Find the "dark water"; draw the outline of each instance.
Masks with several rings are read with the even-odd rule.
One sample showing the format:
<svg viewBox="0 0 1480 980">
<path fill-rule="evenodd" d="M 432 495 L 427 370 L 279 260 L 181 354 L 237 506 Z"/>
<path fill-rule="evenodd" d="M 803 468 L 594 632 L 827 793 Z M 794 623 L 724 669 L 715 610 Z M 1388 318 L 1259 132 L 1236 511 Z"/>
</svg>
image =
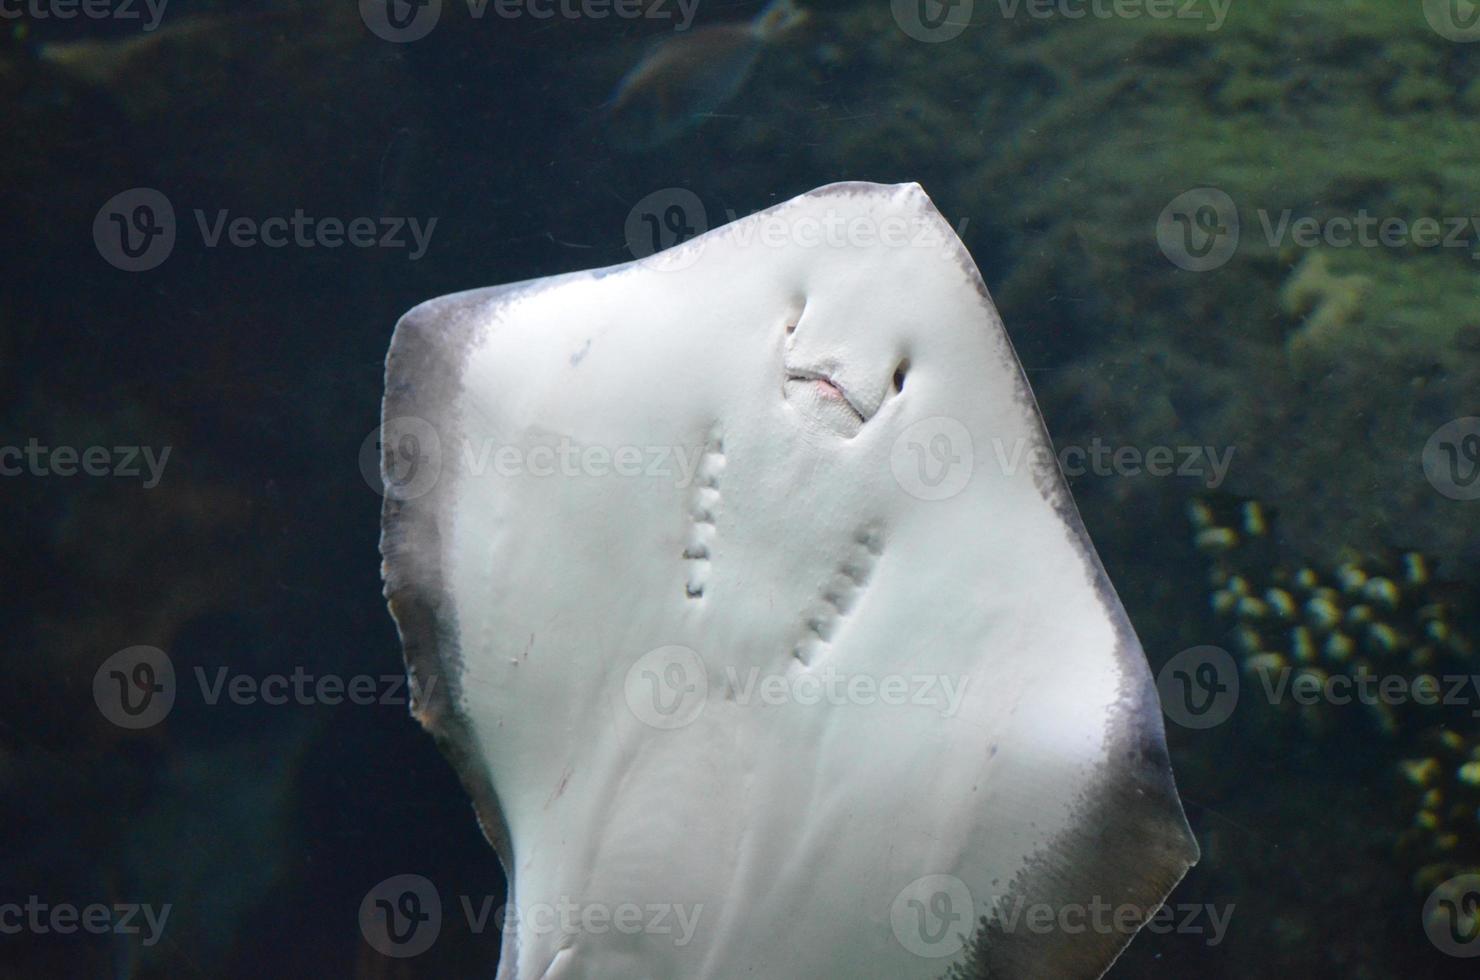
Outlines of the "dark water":
<svg viewBox="0 0 1480 980">
<path fill-rule="evenodd" d="M 1480 513 L 1480 317 L 1475 311 L 1480 203 L 1480 28 L 1466 3 L 1137 3 L 813 3 L 807 24 L 764 48 L 728 103 L 710 105 L 728 86 L 691 62 L 673 82 L 666 143 L 633 139 L 605 109 L 618 82 L 675 28 L 749 21 L 760 3 L 668 3 L 628 18 L 593 4 L 417 7 L 327 2 L 236 5 L 102 3 L 86 16 L 58 1 L 0 6 L 0 215 L 0 360 L 8 682 L 0 706 L 0 977 L 492 977 L 504 878 L 451 767 L 409 714 L 398 635 L 380 596 L 376 451 L 385 350 L 398 315 L 440 293 L 624 262 L 834 180 L 920 181 L 977 259 L 1033 386 L 1080 509 L 1167 696 L 1167 743 L 1202 859 L 1110 973 L 1111 977 L 1471 976 L 1480 950 L 1480 785 L 1474 655 Z M 387 956 L 365 937 L 361 908 L 398 875 L 422 875 L 443 901 L 436 941 L 415 956 Z"/>
</svg>

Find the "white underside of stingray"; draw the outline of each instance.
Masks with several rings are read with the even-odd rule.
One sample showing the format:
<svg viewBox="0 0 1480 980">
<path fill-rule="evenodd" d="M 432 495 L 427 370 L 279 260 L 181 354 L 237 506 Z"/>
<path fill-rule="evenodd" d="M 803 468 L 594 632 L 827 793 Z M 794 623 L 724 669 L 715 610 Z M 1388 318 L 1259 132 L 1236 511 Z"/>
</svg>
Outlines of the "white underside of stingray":
<svg viewBox="0 0 1480 980">
<path fill-rule="evenodd" d="M 1153 911 L 1197 856 L 1173 786 L 1154 689 L 1139 644 L 1080 524 L 1016 357 L 970 256 L 918 185 L 843 184 L 826 187 L 629 265 L 447 296 L 418 306 L 399 323 L 388 361 L 384 440 L 389 487 L 383 537 L 387 591 L 422 698 L 416 711 L 456 764 L 510 879 L 509 918 L 499 976 L 512 979 L 1096 977 L 1135 931 L 1091 912 L 1097 904 Z"/>
</svg>

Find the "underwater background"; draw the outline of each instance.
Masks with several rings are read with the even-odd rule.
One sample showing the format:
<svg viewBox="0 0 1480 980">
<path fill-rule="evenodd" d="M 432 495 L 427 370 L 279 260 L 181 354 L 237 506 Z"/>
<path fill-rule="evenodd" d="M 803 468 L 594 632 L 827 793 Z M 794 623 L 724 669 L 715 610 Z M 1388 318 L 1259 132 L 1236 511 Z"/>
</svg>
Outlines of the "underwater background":
<svg viewBox="0 0 1480 980">
<path fill-rule="evenodd" d="M 304 0 L 299 3 L 0 0 L 0 398 L 8 682 L 0 696 L 0 905 L 70 907 L 75 919 L 0 917 L 0 977 L 490 977 L 504 880 L 451 768 L 408 713 L 397 634 L 380 597 L 378 427 L 384 356 L 395 318 L 420 300 L 452 291 L 626 261 L 833 180 L 919 181 L 972 250 L 1024 364 L 1089 530 L 1159 676 L 1175 772 L 1203 857 L 1168 901 L 1204 913 L 1137 936 L 1110 977 L 1474 977 L 1480 944 L 1480 603 L 1480 9 L 1463 0 L 817 0 L 775 37 L 708 35 L 724 58 L 678 47 L 710 27 L 752 23 L 762 3 L 604 3 Z M 443 905 L 437 939 L 415 956 L 389 954 L 361 928 L 364 902 L 400 874 L 432 881 Z M 367 679 L 369 698 L 262 697 L 264 678 Z M 120 706 L 112 678 L 159 679 L 174 675 L 172 704 Z M 305 232 L 266 242 L 269 218 Z"/>
</svg>

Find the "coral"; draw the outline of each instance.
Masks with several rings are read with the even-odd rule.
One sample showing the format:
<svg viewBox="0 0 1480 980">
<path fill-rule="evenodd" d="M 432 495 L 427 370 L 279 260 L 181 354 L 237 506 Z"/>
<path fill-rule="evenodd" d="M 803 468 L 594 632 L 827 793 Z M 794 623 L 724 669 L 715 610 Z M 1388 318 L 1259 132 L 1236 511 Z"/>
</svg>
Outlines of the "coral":
<svg viewBox="0 0 1480 980">
<path fill-rule="evenodd" d="M 1370 279 L 1356 274 L 1341 275 L 1332 273 L 1326 254 L 1312 251 L 1302 259 L 1281 290 L 1281 301 L 1286 312 L 1295 317 L 1304 317 L 1303 325 L 1288 336 L 1286 346 L 1292 365 L 1299 373 L 1308 375 L 1321 370 L 1332 356 L 1343 356 L 1351 342 L 1343 336 L 1343 331 L 1360 321 L 1364 299 L 1371 285 Z"/>
</svg>

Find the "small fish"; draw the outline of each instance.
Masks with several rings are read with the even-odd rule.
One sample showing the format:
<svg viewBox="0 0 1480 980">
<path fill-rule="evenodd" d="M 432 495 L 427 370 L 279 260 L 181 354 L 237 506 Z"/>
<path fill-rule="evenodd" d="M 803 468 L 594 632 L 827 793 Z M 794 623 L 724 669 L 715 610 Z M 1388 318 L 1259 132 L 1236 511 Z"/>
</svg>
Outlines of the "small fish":
<svg viewBox="0 0 1480 980">
<path fill-rule="evenodd" d="M 763 47 L 804 24 L 809 15 L 795 6 L 792 0 L 773 0 L 753 21 L 702 27 L 659 43 L 622 79 L 606 108 L 613 143 L 626 150 L 648 149 L 667 142 L 693 128 L 736 95 L 746 81 Z"/>
</svg>

